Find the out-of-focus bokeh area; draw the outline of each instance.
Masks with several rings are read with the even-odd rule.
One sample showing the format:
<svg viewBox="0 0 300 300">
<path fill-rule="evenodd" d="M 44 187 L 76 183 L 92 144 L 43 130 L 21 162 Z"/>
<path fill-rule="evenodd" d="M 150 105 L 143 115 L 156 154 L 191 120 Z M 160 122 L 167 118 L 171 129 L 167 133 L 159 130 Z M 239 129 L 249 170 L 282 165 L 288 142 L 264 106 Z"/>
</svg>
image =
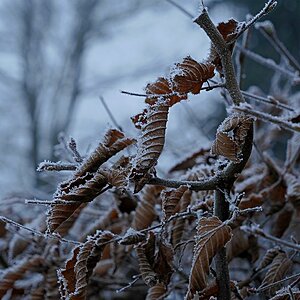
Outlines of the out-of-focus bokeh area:
<svg viewBox="0 0 300 300">
<path fill-rule="evenodd" d="M 56 161 L 58 137 L 74 137 L 82 154 L 87 153 L 101 138 L 107 127 L 114 125 L 98 96 L 103 98 L 117 122 L 129 136 L 136 136 L 137 132 L 129 118 L 143 110 L 144 98 L 122 95 L 120 90 L 142 93 L 146 84 L 167 73 L 171 65 L 188 55 L 199 61 L 206 58 L 209 47 L 209 41 L 204 32 L 191 19 L 169 2 L 161 0 L 51 0 L 47 1 L 33 0 L 1 0 L 0 5 L 0 88 L 0 197 L 33 198 L 47 199 L 55 190 L 56 177 L 35 172 L 38 163 L 46 159 Z M 214 138 L 215 130 L 225 114 L 223 101 L 218 91 L 212 91 L 193 96 L 172 108 L 168 127 L 165 151 L 159 161 L 158 171 L 163 173 L 184 155 L 208 144 Z M 277 10 L 268 16 L 278 30 L 278 35 L 296 58 L 300 59 L 300 2 L 296 0 L 279 0 Z M 263 0 L 239 1 L 235 0 L 229 1 L 206 0 L 205 5 L 209 7 L 211 16 L 216 23 L 233 17 L 241 21 L 250 13 L 254 14 L 264 6 Z M 247 76 L 243 90 L 257 84 L 262 91 L 268 92 L 267 80 L 273 73 L 247 59 L 245 66 Z M 277 54 L 258 31 L 253 30 L 249 47 L 264 55 L 278 60 Z M 199 12 L 199 1 L 193 0 L 178 2 L 195 17 Z"/>
</svg>

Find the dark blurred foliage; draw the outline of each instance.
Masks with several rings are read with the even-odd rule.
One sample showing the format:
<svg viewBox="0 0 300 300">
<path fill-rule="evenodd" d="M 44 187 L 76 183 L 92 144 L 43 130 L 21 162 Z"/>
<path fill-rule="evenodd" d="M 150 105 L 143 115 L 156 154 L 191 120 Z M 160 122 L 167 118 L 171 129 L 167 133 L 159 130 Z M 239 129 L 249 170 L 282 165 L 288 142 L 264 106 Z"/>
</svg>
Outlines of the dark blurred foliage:
<svg viewBox="0 0 300 300">
<path fill-rule="evenodd" d="M 285 45 L 296 59 L 300 59 L 300 0 L 279 0 L 274 11 L 261 21 L 268 19 L 274 24 L 278 37 Z M 253 62 L 249 59 L 246 59 L 245 67 L 247 75 L 245 88 L 251 85 L 257 85 L 263 89 L 266 93 L 265 87 L 267 87 L 271 76 L 272 76 L 273 72 L 258 64 Z M 266 39 L 256 30 L 252 29 L 251 39 L 249 44 L 249 48 L 262 55 L 262 56 L 271 58 L 278 62 L 279 62 L 279 56 Z M 239 8 L 241 8 L 240 13 L 239 21 L 243 21 L 245 13 L 246 11 L 253 15 L 260 11 L 266 1 L 262 0 L 241 1 L 239 0 L 230 0 L 230 2 Z"/>
</svg>

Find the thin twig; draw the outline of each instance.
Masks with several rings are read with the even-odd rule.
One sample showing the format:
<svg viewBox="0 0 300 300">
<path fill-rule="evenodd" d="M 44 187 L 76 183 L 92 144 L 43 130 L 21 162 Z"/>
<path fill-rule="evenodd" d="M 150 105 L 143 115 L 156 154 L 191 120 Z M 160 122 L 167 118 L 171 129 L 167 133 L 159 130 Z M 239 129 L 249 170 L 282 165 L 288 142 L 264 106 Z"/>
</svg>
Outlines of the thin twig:
<svg viewBox="0 0 300 300">
<path fill-rule="evenodd" d="M 282 118 L 274 116 L 269 115 L 269 114 L 258 111 L 251 108 L 248 108 L 244 106 L 243 107 L 239 106 L 234 106 L 233 109 L 234 110 L 240 111 L 260 119 L 261 120 L 265 122 L 271 122 L 282 127 L 291 131 L 295 131 L 300 132 L 300 125 L 296 124 L 298 123 L 293 123 L 282 119 Z"/>
<path fill-rule="evenodd" d="M 300 65 L 299 63 L 286 47 L 280 40 L 277 35 L 276 31 L 273 25 L 270 21 L 266 21 L 261 23 L 256 24 L 255 28 L 257 28 L 262 34 L 270 43 L 279 54 L 286 58 L 286 59 L 290 65 L 298 71 L 300 72 Z"/>
<path fill-rule="evenodd" d="M 292 279 L 297 278 L 295 277 L 300 277 L 300 273 L 299 273 L 292 275 L 280 280 L 270 284 L 257 289 L 252 290 L 256 293 L 259 293 L 272 287 L 279 284 L 289 280 Z"/>
<path fill-rule="evenodd" d="M 274 0 L 269 0 L 265 5 L 263 9 L 257 14 L 253 17 L 243 26 L 235 37 L 233 41 L 230 41 L 230 43 L 232 43 L 238 39 L 243 33 L 246 30 L 255 23 L 261 18 L 272 11 L 276 6 L 277 2 Z"/>
<path fill-rule="evenodd" d="M 221 34 L 215 26 L 211 20 L 208 14 L 206 9 L 203 9 L 201 15 L 194 20 L 195 24 L 196 23 L 204 30 L 212 42 L 221 60 L 225 78 L 225 82 L 226 86 L 234 104 L 237 105 L 245 101 L 242 95 L 237 82 L 233 65 L 231 57 L 231 52 L 229 48 L 223 38 Z"/>
<path fill-rule="evenodd" d="M 296 83 L 300 82 L 300 78 L 298 73 L 297 72 L 293 72 L 289 70 L 286 68 L 284 68 L 279 65 L 273 60 L 269 58 L 266 58 L 256 53 L 255 53 L 248 49 L 243 48 L 243 47 L 236 43 L 236 47 L 247 56 L 247 57 L 260 64 L 275 71 L 281 72 L 284 75 L 289 78 L 293 79 L 294 83 Z"/>
<path fill-rule="evenodd" d="M 37 171 L 41 172 L 42 171 L 73 171 L 77 169 L 78 165 L 76 164 L 69 163 L 53 162 L 44 162 L 40 163 L 37 169 Z"/>
<path fill-rule="evenodd" d="M 125 286 L 123 288 L 116 290 L 116 293 L 119 293 L 123 292 L 127 289 L 132 287 L 142 276 L 141 274 L 137 274 L 139 275 L 135 275 L 133 280 Z"/>
<path fill-rule="evenodd" d="M 81 243 L 76 241 L 68 240 L 60 237 L 56 235 L 53 235 L 45 234 L 41 232 L 30 228 L 16 222 L 10 219 L 3 216 L 0 216 L 0 220 L 8 224 L 10 224 L 18 228 L 21 228 L 32 233 L 33 234 L 44 238 L 47 239 L 47 238 L 62 241 L 60 242 L 64 242 L 77 245 L 81 245 Z"/>
<path fill-rule="evenodd" d="M 175 2 L 176 1 L 170 0 L 166 0 L 166 1 L 174 6 L 178 9 L 188 17 L 191 18 L 193 18 L 193 15 L 184 8 Z"/>
<path fill-rule="evenodd" d="M 252 227 L 246 226 L 241 226 L 241 229 L 247 232 L 251 233 L 255 235 L 274 242 L 278 244 L 284 245 L 294 250 L 300 251 L 300 245 L 289 242 L 288 241 L 277 238 L 271 235 L 266 233 L 261 229 L 257 227 L 251 226 Z"/>
<path fill-rule="evenodd" d="M 57 200 L 47 200 L 29 199 L 25 199 L 25 203 L 28 204 L 48 205 L 55 205 L 59 204 L 70 205 L 81 203 L 82 202 L 74 201 L 68 201 L 56 199 Z"/>
<path fill-rule="evenodd" d="M 121 90 L 120 92 L 127 95 L 141 97 L 151 98 L 152 99 L 164 97 L 166 98 L 174 96 L 180 96 L 178 97 L 185 96 L 185 94 L 180 94 L 177 92 L 175 92 L 167 94 L 145 94 L 132 92 Z M 200 90 L 210 91 L 216 88 L 225 87 L 225 84 L 220 83 L 220 84 L 205 86 L 206 87 L 201 87 Z"/>
<path fill-rule="evenodd" d="M 70 150 L 72 151 L 74 160 L 78 163 L 82 163 L 83 162 L 83 158 L 80 154 L 77 149 L 77 145 L 75 139 L 71 138 L 69 143 L 68 145 Z"/>
<path fill-rule="evenodd" d="M 100 95 L 99 98 L 102 104 L 110 118 L 113 124 L 121 131 L 123 131 L 122 127 L 120 126 L 112 113 L 106 103 L 103 96 Z"/>
<path fill-rule="evenodd" d="M 294 112 L 295 110 L 291 107 L 287 105 L 280 103 L 278 100 L 271 96 L 268 96 L 267 98 L 250 93 L 245 91 L 241 91 L 245 98 L 249 98 L 253 99 L 257 101 L 263 102 L 271 105 Z"/>
<path fill-rule="evenodd" d="M 236 58 L 236 67 L 237 79 L 240 87 L 241 89 L 244 81 L 243 78 L 244 80 L 245 55 L 241 51 L 237 51 Z M 249 41 L 250 39 L 250 35 L 251 31 L 250 30 L 243 32 L 242 43 L 243 48 L 248 48 Z"/>
</svg>

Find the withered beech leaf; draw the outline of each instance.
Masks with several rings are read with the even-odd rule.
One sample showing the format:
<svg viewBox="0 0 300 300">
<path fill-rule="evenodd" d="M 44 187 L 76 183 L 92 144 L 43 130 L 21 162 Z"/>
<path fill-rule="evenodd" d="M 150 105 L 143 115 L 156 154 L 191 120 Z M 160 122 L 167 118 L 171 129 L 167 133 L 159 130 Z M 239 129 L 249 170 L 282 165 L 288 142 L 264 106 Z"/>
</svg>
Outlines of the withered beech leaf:
<svg viewBox="0 0 300 300">
<path fill-rule="evenodd" d="M 105 231 L 98 231 L 95 235 L 89 236 L 87 241 L 84 244 L 77 247 L 73 250 L 73 256 L 66 263 L 65 269 L 59 269 L 59 279 L 61 296 L 65 299 L 78 300 L 82 300 L 86 299 L 88 281 L 93 272 L 93 270 L 98 262 L 101 258 L 103 250 L 105 246 L 104 244 L 112 239 L 114 236 L 111 232 Z"/>
<path fill-rule="evenodd" d="M 158 282 L 158 274 L 154 272 L 153 265 L 154 261 L 155 243 L 155 237 L 153 233 L 151 232 L 146 242 L 140 243 L 136 248 L 136 252 L 138 260 L 140 272 L 145 283 L 147 286 L 151 287 L 155 286 Z"/>
<path fill-rule="evenodd" d="M 145 89 L 146 93 L 150 97 L 146 98 L 145 102 L 151 105 L 153 105 L 157 103 L 159 96 L 161 96 L 163 100 L 164 99 L 165 103 L 171 106 L 181 101 L 182 100 L 187 98 L 187 94 L 181 94 L 177 93 L 177 91 L 172 90 L 172 86 L 170 81 L 168 79 L 161 77 L 159 77 L 156 82 L 148 84 Z M 154 97 L 153 95 L 158 95 L 158 97 Z"/>
<path fill-rule="evenodd" d="M 116 187 L 121 190 L 126 190 L 128 184 L 128 180 L 129 174 L 131 170 L 132 165 L 131 164 L 130 157 L 124 156 L 122 156 L 110 169 L 105 171 L 107 175 L 108 183 L 113 186 Z"/>
<path fill-rule="evenodd" d="M 280 253 L 280 249 L 277 247 L 269 249 L 268 249 L 264 256 L 263 257 L 261 261 L 257 267 L 256 270 L 260 270 L 266 267 L 271 264 L 275 257 Z"/>
<path fill-rule="evenodd" d="M 168 243 L 162 240 L 158 240 L 158 251 L 155 258 L 154 271 L 158 274 L 159 280 L 160 282 L 164 282 L 167 285 L 170 281 L 171 276 L 173 272 L 172 261 L 173 263 L 174 252 L 172 246 Z"/>
<path fill-rule="evenodd" d="M 82 163 L 74 173 L 70 179 L 60 184 L 54 196 L 54 200 L 65 201 L 78 201 L 78 203 L 55 204 L 51 205 L 48 215 L 47 224 L 48 222 L 48 231 L 53 232 L 73 215 L 81 206 L 81 202 L 90 202 L 101 193 L 108 183 L 107 174 L 100 168 L 103 163 L 122 150 L 136 141 L 130 138 L 125 137 L 123 133 L 114 129 L 109 129 L 105 135 L 102 143 L 100 143 L 97 147 Z"/>
<path fill-rule="evenodd" d="M 147 186 L 142 192 L 141 199 L 138 203 L 137 207 L 136 208 L 134 218 L 132 222 L 132 227 L 137 230 L 139 230 L 147 228 L 150 226 L 157 216 L 155 209 L 155 205 L 159 198 L 160 198 L 160 194 L 163 188 L 164 187 L 158 186 Z"/>
<path fill-rule="evenodd" d="M 162 197 L 162 208 L 164 215 L 164 220 L 165 220 L 169 219 L 172 215 L 178 212 L 180 208 L 179 205 L 180 200 L 183 195 L 188 188 L 187 186 L 180 186 L 179 188 L 170 190 L 166 190 L 162 191 L 161 195 Z"/>
<path fill-rule="evenodd" d="M 152 287 L 149 288 L 145 300 L 156 300 L 163 296 L 167 291 L 166 287 L 164 283 L 158 283 Z"/>
<path fill-rule="evenodd" d="M 135 230 L 131 228 L 129 228 L 126 232 L 122 239 L 119 242 L 119 244 L 124 245 L 130 245 L 139 243 L 145 240 L 146 239 L 146 235 Z"/>
<path fill-rule="evenodd" d="M 9 289 L 13 288 L 14 284 L 17 280 L 22 279 L 25 275 L 26 272 L 30 270 L 32 271 L 36 268 L 39 268 L 43 266 L 44 262 L 44 258 L 38 255 L 34 255 L 30 257 L 26 257 L 18 262 L 14 265 L 7 269 L 2 273 L 1 272 L 0 283 L 0 298 L 2 299 L 6 293 Z"/>
<path fill-rule="evenodd" d="M 211 154 L 221 155 L 234 162 L 240 162 L 242 158 L 242 150 L 245 140 L 250 129 L 253 123 L 253 119 L 250 117 L 242 115 L 234 114 L 225 119 L 219 127 L 217 131 L 216 138 L 211 148 Z"/>
<path fill-rule="evenodd" d="M 239 228 L 235 228 L 232 232 L 232 237 L 230 241 L 228 243 L 226 249 L 226 253 L 228 262 L 229 262 L 234 258 L 238 256 L 249 249 L 250 248 L 248 235 L 243 231 Z"/>
<path fill-rule="evenodd" d="M 171 77 L 171 81 L 173 85 L 173 90 L 181 94 L 188 93 L 190 92 L 194 94 L 198 94 L 204 82 L 213 77 L 214 77 L 214 65 L 208 62 L 199 63 L 193 59 L 188 55 L 181 63 L 177 63 L 173 68 L 170 75 Z"/>
<path fill-rule="evenodd" d="M 293 264 L 291 260 L 287 257 L 286 253 L 283 251 L 276 255 L 272 262 L 268 271 L 265 276 L 261 285 L 259 288 L 262 288 L 270 284 L 272 284 L 284 278 L 287 273 Z M 263 291 L 269 297 L 273 296 L 278 288 L 279 285 L 275 285 Z"/>
<path fill-rule="evenodd" d="M 209 268 L 211 261 L 215 255 L 231 238 L 231 228 L 227 225 L 223 223 L 216 217 L 210 217 L 208 218 L 201 218 L 197 227 L 196 244 L 194 250 L 193 261 L 189 279 L 188 291 L 186 297 L 187 300 L 193 299 L 194 295 L 198 292 L 206 288 L 207 284 L 207 276 L 209 272 Z"/>
<path fill-rule="evenodd" d="M 185 218 L 175 219 L 171 227 L 172 231 L 171 236 L 171 241 L 174 248 L 181 240 L 185 227 L 186 221 L 188 221 L 184 219 Z M 182 196 L 179 202 L 179 211 L 177 212 L 182 212 L 186 211 L 187 207 L 190 205 L 191 201 L 192 192 L 191 191 L 187 189 Z"/>
<path fill-rule="evenodd" d="M 135 186 L 135 192 L 140 191 L 146 183 L 151 177 L 149 172 L 157 163 L 157 161 L 163 149 L 165 141 L 165 133 L 169 110 L 169 106 L 163 103 L 162 103 L 149 107 L 147 115 L 146 124 L 141 128 L 142 134 L 139 140 L 139 145 L 137 153 L 133 163 L 133 168 L 131 172 L 130 179 L 134 182 Z"/>
<path fill-rule="evenodd" d="M 74 223 L 84 207 L 86 206 L 86 203 L 74 203 L 70 204 L 59 204 L 51 205 L 51 206 L 47 214 L 48 214 L 47 221 L 48 231 L 51 232 L 55 232 L 62 236 L 66 235 Z"/>
</svg>

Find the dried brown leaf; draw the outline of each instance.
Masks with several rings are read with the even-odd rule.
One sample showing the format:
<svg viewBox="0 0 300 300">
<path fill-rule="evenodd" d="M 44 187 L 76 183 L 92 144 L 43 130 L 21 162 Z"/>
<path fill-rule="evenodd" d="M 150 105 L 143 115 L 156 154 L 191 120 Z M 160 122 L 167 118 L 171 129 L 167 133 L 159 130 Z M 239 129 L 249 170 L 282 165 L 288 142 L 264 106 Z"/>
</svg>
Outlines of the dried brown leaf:
<svg viewBox="0 0 300 300">
<path fill-rule="evenodd" d="M 151 300 L 164 299 L 159 297 L 162 297 L 165 293 L 166 295 L 167 290 L 165 284 L 161 283 L 158 283 L 152 287 L 150 287 L 147 293 L 145 300 Z"/>
<path fill-rule="evenodd" d="M 280 253 L 280 249 L 277 247 L 269 249 L 268 249 L 261 261 L 256 269 L 256 270 L 260 270 L 266 267 L 271 264 L 276 256 Z"/>
<path fill-rule="evenodd" d="M 141 199 L 141 201 L 139 202 L 135 212 L 134 218 L 132 222 L 132 227 L 137 230 L 139 230 L 147 228 L 150 226 L 157 216 L 157 214 L 155 210 L 155 205 L 159 198 L 163 187 L 157 186 L 147 186 L 143 191 Z"/>
<path fill-rule="evenodd" d="M 248 132 L 252 126 L 253 122 L 252 118 L 242 115 L 237 115 L 235 114 L 225 119 L 219 127 L 216 136 L 216 138 L 212 146 L 211 151 L 212 154 L 221 155 L 232 161 L 236 162 L 240 162 L 242 158 L 242 148 L 246 139 Z"/>
<path fill-rule="evenodd" d="M 281 252 L 274 258 L 267 273 L 266 274 L 264 279 L 260 287 L 261 288 L 262 288 L 270 284 L 272 284 L 284 278 L 284 277 L 292 266 L 292 261 L 287 257 L 286 253 L 282 252 Z M 277 290 L 280 284 L 278 284 L 271 287 L 266 290 L 264 290 L 264 293 L 269 297 L 273 296 Z"/>
<path fill-rule="evenodd" d="M 182 218 L 175 220 L 172 226 L 172 232 L 171 239 L 173 247 L 174 247 L 180 242 L 185 228 L 186 220 Z M 186 190 L 180 200 L 179 205 L 179 212 L 183 212 L 186 211 L 187 207 L 190 205 L 191 201 L 192 192 L 190 190 Z"/>
<path fill-rule="evenodd" d="M 14 265 L 7 269 L 1 274 L 0 283 L 0 298 L 4 297 L 4 296 L 8 290 L 14 287 L 14 283 L 18 280 L 23 278 L 24 277 L 26 272 L 30 271 L 34 271 L 36 268 L 40 268 L 44 265 L 44 260 L 41 256 L 37 255 L 33 255 L 35 256 L 25 258 L 18 262 Z"/>
<path fill-rule="evenodd" d="M 147 286 L 151 287 L 155 286 L 158 282 L 158 276 L 154 271 L 151 262 L 147 256 L 148 253 L 147 253 L 144 245 L 139 245 L 141 246 L 136 247 L 136 251 L 138 259 L 139 266 L 140 272 L 145 283 Z M 154 261 L 154 256 L 150 258 Z"/>
<path fill-rule="evenodd" d="M 172 265 L 174 254 L 172 246 L 164 241 L 160 240 L 159 243 L 158 247 L 158 251 L 155 258 L 154 270 L 158 275 L 159 280 L 160 282 L 164 282 L 166 285 L 169 284 L 171 276 L 173 272 L 173 268 Z"/>
<path fill-rule="evenodd" d="M 168 79 L 161 77 L 159 77 L 156 82 L 148 84 L 145 89 L 146 92 L 149 96 L 145 101 L 147 103 L 151 105 L 153 105 L 157 103 L 159 97 L 150 97 L 150 96 L 155 95 L 161 96 L 165 101 L 165 103 L 171 106 L 181 101 L 182 100 L 187 98 L 188 97 L 184 94 L 179 95 L 178 93 L 174 93 L 172 89 L 170 81 Z M 175 90 L 175 92 L 179 92 L 177 91 Z"/>
<path fill-rule="evenodd" d="M 60 289 L 62 298 L 65 299 L 67 298 L 73 300 L 85 299 L 87 291 L 86 290 L 89 279 L 92 274 L 93 270 L 100 259 L 101 259 L 105 243 L 111 240 L 114 236 L 113 234 L 107 231 L 99 231 L 94 235 L 89 237 L 87 242 L 80 246 L 76 247 L 73 251 L 73 256 L 66 263 L 66 268 L 59 270 L 60 276 Z"/>
<path fill-rule="evenodd" d="M 157 163 L 157 161 L 163 149 L 165 141 L 165 136 L 166 126 L 169 110 L 169 106 L 164 104 L 152 106 L 149 109 L 147 116 L 146 123 L 142 128 L 142 135 L 139 141 L 139 146 L 137 154 L 135 158 L 132 171 L 130 176 L 135 185 L 135 192 L 140 191 L 151 176 L 149 172 Z"/>
<path fill-rule="evenodd" d="M 181 63 L 177 63 L 171 72 L 171 81 L 173 85 L 173 90 L 182 94 L 186 94 L 190 92 L 194 94 L 198 94 L 204 82 L 213 77 L 214 77 L 214 66 L 210 63 L 205 62 L 203 63 L 199 63 L 193 59 L 189 56 L 185 58 Z"/>
<path fill-rule="evenodd" d="M 227 225 L 223 223 L 216 217 L 211 217 L 209 218 L 201 218 L 198 225 L 197 230 L 198 234 L 196 243 L 194 251 L 193 262 L 189 280 L 188 292 L 186 298 L 187 300 L 193 299 L 194 295 L 198 292 L 206 288 L 207 284 L 207 276 L 209 272 L 209 268 L 211 261 L 215 255 L 231 238 L 231 228 Z"/>
<path fill-rule="evenodd" d="M 180 208 L 179 202 L 183 195 L 188 189 L 188 187 L 186 186 L 180 186 L 179 188 L 170 190 L 165 190 L 161 193 L 162 201 L 162 208 L 164 216 L 163 220 L 165 220 L 169 219 L 172 215 L 178 212 L 179 212 Z"/>
</svg>

